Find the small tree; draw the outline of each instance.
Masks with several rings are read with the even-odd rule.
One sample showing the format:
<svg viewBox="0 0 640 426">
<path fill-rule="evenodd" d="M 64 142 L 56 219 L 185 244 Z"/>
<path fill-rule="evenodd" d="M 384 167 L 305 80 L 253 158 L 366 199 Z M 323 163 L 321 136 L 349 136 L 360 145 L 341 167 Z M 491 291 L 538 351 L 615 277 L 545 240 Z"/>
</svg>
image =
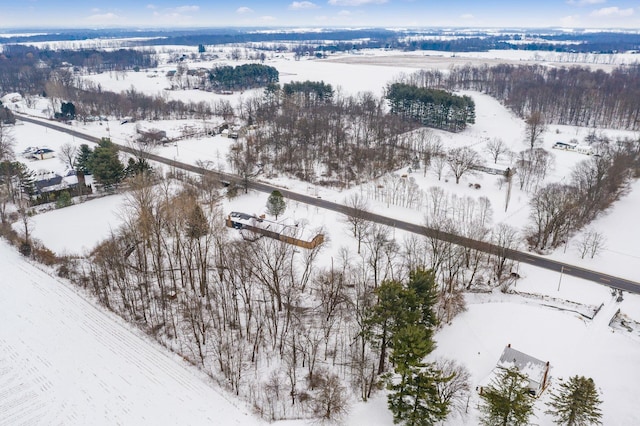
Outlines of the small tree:
<svg viewBox="0 0 640 426">
<path fill-rule="evenodd" d="M 435 366 L 445 378 L 450 378 L 450 380 L 442 380 L 436 383 L 439 401 L 448 406 L 449 412 L 454 410 L 460 413 L 464 412 L 466 403 L 468 400 L 470 389 L 470 374 L 466 367 L 453 360 L 447 359 L 439 359 L 435 362 Z"/>
<path fill-rule="evenodd" d="M 488 142 L 486 146 L 486 150 L 491 156 L 494 161 L 494 164 L 496 164 L 498 160 L 502 155 L 507 153 L 509 149 L 502 139 L 498 138 L 495 138 Z"/>
<path fill-rule="evenodd" d="M 274 190 L 270 195 L 267 201 L 267 209 L 270 214 L 275 216 L 277 221 L 279 215 L 281 215 L 286 209 L 286 203 L 283 196 L 280 191 Z"/>
<path fill-rule="evenodd" d="M 75 119 L 76 114 L 76 110 L 75 105 L 71 102 L 62 102 L 61 107 L 61 117 L 68 120 L 72 120 Z"/>
<path fill-rule="evenodd" d="M 600 425 L 602 414 L 599 406 L 601 403 L 594 381 L 590 378 L 576 375 L 570 378 L 565 382 L 560 384 L 559 388 L 556 393 L 551 393 L 551 400 L 548 404 L 549 409 L 545 413 L 553 415 L 555 424 L 573 426 Z"/>
<path fill-rule="evenodd" d="M 449 404 L 440 398 L 438 392 L 438 383 L 451 379 L 443 377 L 433 364 L 413 365 L 401 374 L 400 378 L 389 384 L 388 388 L 391 392 L 388 396 L 388 406 L 393 415 L 394 423 L 402 423 L 409 426 L 429 426 L 445 419 L 449 411 Z"/>
<path fill-rule="evenodd" d="M 456 180 L 456 184 L 458 184 L 463 174 L 472 170 L 481 163 L 477 152 L 470 148 L 466 147 L 461 148 L 454 148 L 449 151 L 446 160 Z"/>
<path fill-rule="evenodd" d="M 78 148 L 70 143 L 66 143 L 61 145 L 58 151 L 58 158 L 62 163 L 64 165 L 70 170 L 75 170 L 75 164 L 77 160 L 78 156 Z"/>
<path fill-rule="evenodd" d="M 529 115 L 526 121 L 526 142 L 530 145 L 530 149 L 533 149 L 546 129 L 546 124 L 543 115 L 539 112 L 534 112 Z"/>
<path fill-rule="evenodd" d="M 528 394 L 528 381 L 527 376 L 523 374 L 515 367 L 502 370 L 497 377 L 493 379 L 491 384 L 482 392 L 481 396 L 483 403 L 480 408 L 482 413 L 481 424 L 489 426 L 514 426 L 527 425 L 533 410 L 533 400 Z"/>
<path fill-rule="evenodd" d="M 348 399 L 345 387 L 342 384 L 338 376 L 334 374 L 330 374 L 326 379 L 322 380 L 317 394 L 312 401 L 312 411 L 315 417 L 319 419 L 322 423 L 339 421 L 348 412 Z"/>
<path fill-rule="evenodd" d="M 56 208 L 62 208 L 67 207 L 73 204 L 73 202 L 70 193 L 67 191 L 62 191 L 58 196 L 56 200 Z"/>
<path fill-rule="evenodd" d="M 13 160 L 14 155 L 14 151 L 15 139 L 13 135 L 12 130 L 0 120 L 0 161 L 9 161 Z"/>
<path fill-rule="evenodd" d="M 91 158 L 94 151 L 86 144 L 81 144 L 79 150 L 76 155 L 75 160 L 75 164 L 77 171 L 81 171 L 84 175 L 88 175 L 92 173 Z"/>
<path fill-rule="evenodd" d="M 362 242 L 365 238 L 367 232 L 369 228 L 370 223 L 366 218 L 368 211 L 367 201 L 363 197 L 356 193 L 355 193 L 345 201 L 347 206 L 352 208 L 353 210 L 346 215 L 346 221 L 350 226 L 352 234 L 358 240 L 358 246 L 357 253 L 360 254 Z"/>
</svg>

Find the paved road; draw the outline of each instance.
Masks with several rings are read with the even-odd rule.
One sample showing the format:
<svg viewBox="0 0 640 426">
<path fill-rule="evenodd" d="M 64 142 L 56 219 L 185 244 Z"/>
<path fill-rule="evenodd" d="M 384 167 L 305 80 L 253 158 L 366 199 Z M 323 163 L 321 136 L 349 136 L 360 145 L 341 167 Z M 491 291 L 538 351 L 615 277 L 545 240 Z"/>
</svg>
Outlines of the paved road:
<svg viewBox="0 0 640 426">
<path fill-rule="evenodd" d="M 373 213 L 367 212 L 364 215 L 368 220 L 417 234 L 437 238 L 441 240 L 454 243 L 465 247 L 477 249 L 487 253 L 501 253 L 506 257 L 524 263 L 602 284 L 612 288 L 640 294 L 640 283 L 549 259 L 526 252 L 509 249 L 419 225 Z M 291 191 L 262 182 L 251 180 L 246 182 L 247 188 L 269 193 L 276 189 L 280 191 L 286 198 L 347 215 L 362 215 L 362 212 L 348 206 Z M 244 186 L 243 178 L 232 174 L 208 170 L 204 168 L 173 160 L 153 154 L 146 154 L 148 159 L 174 167 L 199 174 L 214 173 L 224 182 L 234 182 Z M 15 114 L 18 119 L 64 132 L 78 138 L 97 143 L 101 139 L 75 130 L 69 126 L 58 123 Z M 116 144 L 122 151 L 137 155 L 136 150 L 127 146 Z"/>
</svg>

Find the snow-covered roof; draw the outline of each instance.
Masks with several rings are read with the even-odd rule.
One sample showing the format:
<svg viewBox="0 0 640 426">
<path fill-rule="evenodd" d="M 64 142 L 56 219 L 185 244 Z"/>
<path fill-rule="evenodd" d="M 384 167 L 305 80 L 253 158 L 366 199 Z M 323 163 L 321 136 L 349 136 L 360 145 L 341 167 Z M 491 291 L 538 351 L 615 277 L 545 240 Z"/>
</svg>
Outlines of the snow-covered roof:
<svg viewBox="0 0 640 426">
<path fill-rule="evenodd" d="M 530 382 L 534 382 L 539 385 L 544 382 L 544 376 L 548 366 L 547 362 L 538 359 L 517 350 L 508 345 L 505 348 L 496 366 L 507 369 L 515 366 L 519 371 L 527 376 Z"/>
</svg>

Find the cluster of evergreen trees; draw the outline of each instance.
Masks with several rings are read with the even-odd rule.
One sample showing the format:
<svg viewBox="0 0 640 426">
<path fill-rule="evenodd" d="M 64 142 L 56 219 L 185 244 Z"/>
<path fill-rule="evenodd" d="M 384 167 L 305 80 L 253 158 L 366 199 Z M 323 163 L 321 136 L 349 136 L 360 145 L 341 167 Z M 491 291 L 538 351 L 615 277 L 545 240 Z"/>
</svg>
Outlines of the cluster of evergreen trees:
<svg viewBox="0 0 640 426">
<path fill-rule="evenodd" d="M 229 66 L 219 66 L 210 70 L 208 76 L 208 83 L 213 90 L 242 90 L 260 87 L 265 87 L 270 84 L 279 82 L 279 73 L 276 68 L 260 64 L 244 64 L 235 67 Z"/>
<path fill-rule="evenodd" d="M 458 96 L 444 90 L 420 87 L 403 83 L 394 83 L 388 86 L 386 96 L 390 104 L 392 113 L 400 115 L 405 118 L 419 121 L 425 126 L 457 132 L 465 129 L 467 124 L 475 124 L 475 104 L 469 96 Z"/>
<path fill-rule="evenodd" d="M 535 400 L 528 394 L 529 378 L 515 367 L 502 370 L 481 395 L 482 403 L 480 407 L 481 415 L 481 423 L 486 426 L 522 426 L 531 424 L 530 419 L 533 414 Z M 598 391 L 594 382 L 591 378 L 576 375 L 561 383 L 551 395 L 545 412 L 553 417 L 556 424 L 569 426 L 592 425 L 600 425 L 602 414 L 600 407 L 601 402 Z"/>
<path fill-rule="evenodd" d="M 418 269 L 411 272 L 407 285 L 397 281 L 385 281 L 375 291 L 377 303 L 372 307 L 365 331 L 368 337 L 380 350 L 378 373 L 384 373 L 387 350 L 391 351 L 389 359 L 394 369 L 393 374 L 387 374 L 387 386 L 390 391 L 388 398 L 388 405 L 394 416 L 394 422 L 412 425 L 430 425 L 444 419 L 449 412 L 448 403 L 442 398 L 438 391 L 439 384 L 449 381 L 454 377 L 445 377 L 434 363 L 425 362 L 424 358 L 436 348 L 433 336 L 437 321 L 434 307 L 437 302 L 438 294 L 433 271 Z"/>
<path fill-rule="evenodd" d="M 298 96 L 302 99 L 305 106 L 324 103 L 330 101 L 333 97 L 334 92 L 332 86 L 321 81 L 320 82 L 307 80 L 302 82 L 298 81 L 284 84 L 282 88 L 282 92 L 285 97 Z"/>
<path fill-rule="evenodd" d="M 75 160 L 75 165 L 77 170 L 85 174 L 92 174 L 96 182 L 108 188 L 116 186 L 122 182 L 125 178 L 149 172 L 151 171 L 151 167 L 143 157 L 136 160 L 130 158 L 125 168 L 119 157 L 119 149 L 109 138 L 102 138 L 95 149 L 91 149 L 87 144 L 82 144 Z"/>
</svg>

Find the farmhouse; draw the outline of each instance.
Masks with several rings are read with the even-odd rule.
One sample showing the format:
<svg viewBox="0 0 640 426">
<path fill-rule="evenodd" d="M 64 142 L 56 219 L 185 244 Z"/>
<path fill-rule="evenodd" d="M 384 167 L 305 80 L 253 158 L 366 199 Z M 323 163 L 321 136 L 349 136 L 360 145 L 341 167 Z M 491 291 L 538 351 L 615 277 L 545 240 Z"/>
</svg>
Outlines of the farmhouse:
<svg viewBox="0 0 640 426">
<path fill-rule="evenodd" d="M 552 148 L 556 149 L 576 152 L 587 155 L 591 155 L 592 151 L 591 146 L 587 145 L 579 145 L 574 143 L 556 142 Z"/>
<path fill-rule="evenodd" d="M 231 212 L 226 221 L 226 226 L 243 231 L 248 231 L 253 235 L 247 238 L 243 233 L 243 238 L 254 240 L 262 236 L 282 241 L 289 244 L 304 248 L 311 249 L 316 247 L 324 242 L 324 234 L 318 234 L 308 241 L 297 238 L 298 230 L 297 225 L 290 225 L 275 222 L 265 219 L 263 215 L 259 217 L 239 212 Z"/>
<path fill-rule="evenodd" d="M 515 366 L 519 372 L 527 376 L 529 382 L 528 389 L 531 396 L 538 397 L 544 390 L 548 384 L 549 378 L 550 363 L 538 359 L 512 348 L 510 343 L 505 348 L 496 365 L 487 379 L 482 383 L 487 384 L 502 370 L 505 370 Z M 481 394 L 484 386 L 480 386 L 479 390 Z"/>
</svg>

